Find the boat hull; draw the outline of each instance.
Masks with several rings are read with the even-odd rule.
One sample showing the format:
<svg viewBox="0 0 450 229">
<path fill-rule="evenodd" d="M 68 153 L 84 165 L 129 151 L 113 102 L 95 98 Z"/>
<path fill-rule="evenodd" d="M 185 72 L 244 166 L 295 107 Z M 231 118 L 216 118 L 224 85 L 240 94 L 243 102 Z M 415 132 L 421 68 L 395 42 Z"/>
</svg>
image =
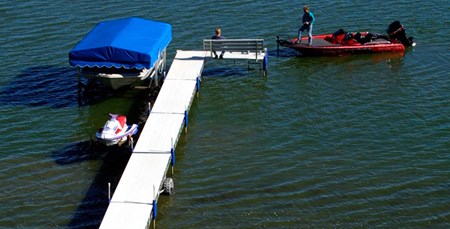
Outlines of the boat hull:
<svg viewBox="0 0 450 229">
<path fill-rule="evenodd" d="M 93 68 L 95 69 L 89 68 L 83 68 L 82 71 L 82 75 L 98 80 L 110 88 L 114 90 L 127 86 L 138 84 L 142 81 L 151 78 L 156 74 L 154 74 L 154 69 L 144 69 L 140 70 L 132 69 L 109 69 L 101 68 L 103 69 Z"/>
<path fill-rule="evenodd" d="M 106 137 L 102 136 L 102 132 L 101 131 L 97 131 L 96 134 L 97 141 L 107 146 L 117 145 L 118 144 L 127 140 L 128 140 L 128 137 L 136 134 L 138 130 L 138 125 L 136 124 L 131 125 L 133 126 L 126 126 L 126 129 L 115 135 L 116 136 Z"/>
<path fill-rule="evenodd" d="M 376 40 L 362 44 L 363 43 L 343 44 L 334 44 L 327 41 L 326 38 L 332 36 L 332 34 L 324 34 L 320 35 L 313 36 L 312 45 L 307 45 L 307 37 L 303 38 L 299 43 L 297 38 L 289 40 L 277 40 L 278 44 L 282 46 L 290 48 L 299 52 L 303 55 L 312 56 L 337 56 L 358 54 L 377 53 L 396 52 L 401 53 L 405 51 L 405 47 L 400 43 L 395 43 L 382 39 Z"/>
<path fill-rule="evenodd" d="M 141 80 L 142 82 L 142 78 L 138 77 L 118 77 L 100 76 L 96 76 L 98 77 L 94 77 L 110 88 L 114 90 L 116 90 L 123 87 L 128 86 L 135 84 L 138 84 Z"/>
</svg>

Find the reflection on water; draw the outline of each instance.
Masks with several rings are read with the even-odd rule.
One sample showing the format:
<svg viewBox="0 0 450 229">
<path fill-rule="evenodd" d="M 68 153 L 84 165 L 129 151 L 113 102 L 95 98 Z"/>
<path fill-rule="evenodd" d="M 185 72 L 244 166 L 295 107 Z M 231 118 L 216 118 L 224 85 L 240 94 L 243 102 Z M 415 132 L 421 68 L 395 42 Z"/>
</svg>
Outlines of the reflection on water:
<svg viewBox="0 0 450 229">
<path fill-rule="evenodd" d="M 84 199 L 82 200 L 74 214 L 72 221 L 67 225 L 71 228 L 88 227 L 97 227 L 99 226 L 108 206 L 108 183 L 111 184 L 111 193 L 115 193 L 114 192 L 131 154 L 129 150 L 125 147 L 103 147 L 95 146 L 97 147 L 90 146 L 94 148 L 88 149 L 84 148 L 85 152 L 84 153 L 86 158 L 101 160 L 101 167 L 97 169 L 97 173 L 88 189 L 84 195 Z M 67 155 L 71 162 L 70 158 L 80 158 L 79 155 Z M 68 153 L 73 152 L 73 150 L 69 150 Z"/>
<path fill-rule="evenodd" d="M 63 68 L 51 66 L 40 66 L 26 69 L 19 75 L 12 77 L 12 80 L 6 85 L 0 88 L 0 102 L 5 105 L 24 106 L 46 106 L 54 108 L 60 108 L 76 106 L 76 101 L 77 81 L 73 74 L 73 70 L 69 68 Z"/>
</svg>

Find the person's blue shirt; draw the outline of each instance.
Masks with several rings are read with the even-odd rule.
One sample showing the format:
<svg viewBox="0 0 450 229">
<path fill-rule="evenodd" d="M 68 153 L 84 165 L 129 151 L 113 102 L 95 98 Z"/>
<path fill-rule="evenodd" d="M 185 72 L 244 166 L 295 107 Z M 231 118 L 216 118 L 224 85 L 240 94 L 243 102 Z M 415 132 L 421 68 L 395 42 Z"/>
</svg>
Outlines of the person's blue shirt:
<svg viewBox="0 0 450 229">
<path fill-rule="evenodd" d="M 315 20 L 314 16 L 312 12 L 307 12 L 309 13 L 304 13 L 302 18 L 302 22 L 305 23 L 305 22 L 309 22 L 309 24 L 313 24 Z"/>
</svg>

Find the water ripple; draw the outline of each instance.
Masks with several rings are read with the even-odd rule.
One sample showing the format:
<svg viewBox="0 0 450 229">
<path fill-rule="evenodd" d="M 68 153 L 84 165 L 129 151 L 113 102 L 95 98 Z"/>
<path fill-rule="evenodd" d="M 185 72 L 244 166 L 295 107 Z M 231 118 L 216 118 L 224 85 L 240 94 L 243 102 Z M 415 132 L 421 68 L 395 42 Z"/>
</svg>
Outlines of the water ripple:
<svg viewBox="0 0 450 229">
<path fill-rule="evenodd" d="M 107 205 L 106 184 L 111 181 L 114 190 L 127 160 L 127 154 L 89 151 L 89 137 L 105 120 L 105 112 L 127 112 L 139 104 L 132 98 L 115 93 L 78 107 L 76 70 L 67 65 L 67 54 L 97 22 L 123 17 L 136 16 L 172 23 L 174 37 L 168 51 L 169 60 L 180 49 L 201 49 L 201 39 L 210 37 L 217 26 L 221 26 L 227 38 L 263 37 L 270 52 L 269 77 L 265 82 L 257 70 L 248 70 L 246 64 L 217 62 L 208 62 L 204 69 L 201 95 L 192 106 L 189 131 L 179 142 L 175 169 L 176 195 L 169 197 L 162 196 L 159 203 L 158 226 L 178 228 L 192 227 L 269 228 L 326 227 L 446 227 L 449 221 L 448 200 L 449 122 L 449 89 L 447 36 L 449 32 L 447 2 L 440 0 L 428 2 L 398 1 L 389 3 L 336 1 L 332 2 L 311 2 L 310 6 L 316 17 L 314 33 L 327 33 L 342 28 L 348 31 L 366 31 L 383 33 L 390 21 L 399 20 L 406 26 L 407 34 L 415 37 L 417 45 L 401 56 L 370 55 L 336 58 L 320 58 L 299 57 L 295 51 L 282 49 L 278 57 L 276 50 L 275 35 L 296 36 L 303 5 L 286 1 L 201 1 L 197 2 L 173 1 L 168 4 L 152 1 L 105 1 L 100 5 L 94 1 L 67 1 L 60 3 L 45 1 L 0 2 L 3 22 L 0 26 L 0 53 L 3 58 L 0 82 L 0 128 L 2 132 L 0 168 L 2 211 L 1 227 L 98 227 Z"/>
</svg>

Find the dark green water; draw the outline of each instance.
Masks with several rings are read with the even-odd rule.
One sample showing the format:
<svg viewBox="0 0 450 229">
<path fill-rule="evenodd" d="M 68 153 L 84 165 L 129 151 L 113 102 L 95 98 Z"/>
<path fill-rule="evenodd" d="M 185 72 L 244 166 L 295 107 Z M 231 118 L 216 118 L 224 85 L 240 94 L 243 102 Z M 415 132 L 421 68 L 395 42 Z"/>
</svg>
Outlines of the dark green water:
<svg viewBox="0 0 450 229">
<path fill-rule="evenodd" d="M 0 228 L 73 228 L 98 227 L 107 206 L 107 183 L 117 184 L 129 155 L 123 152 L 97 152 L 96 156 L 88 153 L 89 138 L 105 121 L 107 112 L 127 113 L 131 122 L 139 122 L 144 110 L 142 93 L 128 91 L 102 96 L 80 107 L 77 102 L 76 70 L 69 66 L 67 54 L 96 23 L 104 20 L 135 16 L 172 23 L 174 37 L 168 51 L 170 62 L 177 50 L 201 50 L 203 38 L 209 38 L 216 26 L 220 26 L 227 38 L 264 38 L 270 52 L 268 81 L 264 81 L 258 71 L 248 70 L 245 64 L 208 62 L 204 69 L 201 95 L 194 102 L 189 115 L 189 132 L 182 135 L 177 147 L 177 164 L 175 168 L 176 195 L 160 197 L 157 226 L 161 228 L 353 228 L 366 227 L 399 228 L 448 228 L 450 224 L 450 125 L 449 34 L 450 22 L 448 1 L 424 1 L 383 1 L 318 1 L 309 4 L 316 17 L 314 33 L 327 33 L 342 28 L 348 31 L 369 31 L 382 34 L 392 20 L 400 20 L 406 27 L 407 34 L 415 37 L 417 46 L 407 50 L 404 56 L 368 55 L 331 58 L 315 58 L 299 57 L 295 52 L 283 49 L 277 56 L 275 35 L 295 36 L 302 5 L 286 1 L 265 2 L 259 1 L 200 1 L 196 2 L 122 1 L 62 1 L 0 2 L 0 12 L 3 20 L 0 26 L 0 129 L 2 133 L 0 140 Z"/>
</svg>

